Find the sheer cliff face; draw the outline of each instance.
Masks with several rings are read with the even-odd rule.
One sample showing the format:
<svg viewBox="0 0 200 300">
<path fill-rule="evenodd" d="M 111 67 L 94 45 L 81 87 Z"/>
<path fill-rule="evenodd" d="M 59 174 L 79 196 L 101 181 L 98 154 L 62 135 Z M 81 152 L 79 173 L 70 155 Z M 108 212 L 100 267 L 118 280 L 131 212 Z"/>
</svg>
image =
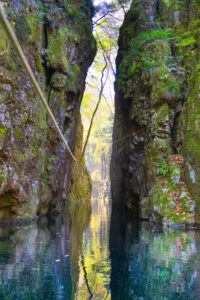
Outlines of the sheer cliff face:
<svg viewBox="0 0 200 300">
<path fill-rule="evenodd" d="M 60 139 L 52 123 L 49 119 L 38 97 L 28 76 L 22 67 L 1 25 L 0 26 L 0 165 L 0 219 L 33 218 L 37 215 L 60 212 L 61 206 L 67 196 L 70 178 L 72 160 Z M 6 11 L 27 58 L 41 87 L 45 93 L 52 111 L 72 150 L 75 148 L 77 127 L 81 102 L 85 86 L 85 78 L 89 67 L 93 60 L 95 53 L 95 42 L 92 35 L 92 25 L 91 21 L 93 12 L 90 0 L 76 1 L 72 0 L 64 1 L 7 1 Z"/>
<path fill-rule="evenodd" d="M 113 138 L 113 150 L 111 168 L 111 174 L 113 201 L 114 206 L 121 205 L 136 212 L 143 218 L 155 221 L 162 221 L 166 224 L 181 223 L 192 223 L 200 221 L 199 216 L 200 205 L 199 198 L 200 191 L 199 178 L 200 174 L 199 169 L 200 156 L 199 139 L 199 35 L 198 25 L 200 21 L 199 6 L 195 1 L 179 1 L 173 0 L 168 2 L 160 1 L 134 1 L 121 29 L 119 40 L 119 51 L 117 59 L 116 97 L 115 101 L 116 107 Z"/>
</svg>

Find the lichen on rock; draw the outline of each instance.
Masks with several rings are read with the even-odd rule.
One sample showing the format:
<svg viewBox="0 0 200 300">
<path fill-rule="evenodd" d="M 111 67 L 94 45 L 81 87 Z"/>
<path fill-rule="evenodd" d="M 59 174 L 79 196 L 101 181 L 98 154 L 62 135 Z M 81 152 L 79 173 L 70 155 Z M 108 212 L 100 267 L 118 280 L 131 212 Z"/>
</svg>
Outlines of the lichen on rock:
<svg viewBox="0 0 200 300">
<path fill-rule="evenodd" d="M 176 155 L 172 155 L 169 166 L 168 176 L 165 177 L 155 185 L 149 193 L 150 200 L 151 206 L 150 218 L 154 221 L 161 220 L 166 225 L 171 225 L 171 226 L 175 223 L 179 223 L 194 224 L 195 222 L 194 218 L 195 208 L 195 201 L 192 199 L 184 181 L 184 166 L 183 157 Z"/>
<path fill-rule="evenodd" d="M 160 1 L 133 1 L 129 11 L 127 12 L 124 23 L 120 31 L 119 42 L 119 50 L 117 58 L 117 71 L 115 87 L 116 93 L 115 103 L 116 107 L 113 138 L 113 148 L 111 168 L 111 174 L 113 201 L 113 205 L 121 205 L 144 218 L 166 223 L 172 218 L 174 223 L 200 223 L 199 178 L 199 144 L 198 140 L 199 126 L 199 109 L 198 104 L 199 92 L 199 32 L 197 28 L 199 23 L 199 3 L 192 1 Z M 169 171 L 170 160 L 172 156 L 183 157 L 184 165 L 184 170 L 177 165 L 171 166 Z M 182 204 L 184 216 L 176 210 L 173 193 L 177 194 Z M 185 176 L 183 185 L 181 177 L 184 171 Z M 168 182 L 163 185 L 164 180 Z"/>
<path fill-rule="evenodd" d="M 71 176 L 72 159 L 63 144 L 45 110 L 28 76 L 9 41 L 3 28 L 0 23 L 0 105 L 1 109 L 0 116 L 0 162 L 1 166 L 0 177 L 0 219 L 16 220 L 27 219 L 31 220 L 38 216 L 55 213 L 60 213 L 69 191 L 69 184 Z M 95 42 L 92 33 L 92 25 L 93 7 L 91 1 L 65 1 L 53 2 L 35 0 L 30 2 L 24 1 L 9 1 L 6 6 L 6 11 L 29 63 L 44 93 L 59 125 L 69 143 L 70 148 L 74 151 L 76 142 L 76 134 L 81 102 L 84 90 L 87 71 L 94 58 L 96 49 Z M 6 200 L 7 206 L 3 205 Z"/>
</svg>

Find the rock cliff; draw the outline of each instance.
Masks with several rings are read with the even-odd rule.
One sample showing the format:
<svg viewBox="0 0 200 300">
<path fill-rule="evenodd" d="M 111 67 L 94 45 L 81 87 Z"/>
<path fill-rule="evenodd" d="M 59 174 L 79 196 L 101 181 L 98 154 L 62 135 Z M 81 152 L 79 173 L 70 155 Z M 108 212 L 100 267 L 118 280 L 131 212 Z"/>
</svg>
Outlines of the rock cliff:
<svg viewBox="0 0 200 300">
<path fill-rule="evenodd" d="M 37 216 L 60 212 L 62 204 L 66 201 L 71 177 L 72 159 L 63 144 L 39 99 L 27 74 L 24 70 L 12 46 L 8 40 L 1 24 L 0 25 L 0 219 L 32 219 Z M 31 1 L 8 1 L 6 1 L 6 12 L 27 58 L 38 81 L 45 94 L 54 115 L 69 144 L 70 148 L 74 151 L 76 142 L 76 134 L 81 102 L 84 90 L 87 71 L 95 56 L 96 46 L 92 33 L 92 25 L 93 7 L 90 0 L 46 1 L 35 0 Z M 86 171 L 83 176 L 88 176 Z"/>
<path fill-rule="evenodd" d="M 154 1 L 133 1 L 120 32 L 119 43 L 119 50 L 117 58 L 117 75 L 115 87 L 116 93 L 115 103 L 116 107 L 113 138 L 113 148 L 111 168 L 111 174 L 113 201 L 114 206 L 122 206 L 145 219 L 170 225 L 178 223 L 188 224 L 200 223 L 200 203 L 199 199 L 200 189 L 199 179 L 200 174 L 199 121 L 200 116 L 199 95 L 200 74 L 199 69 L 200 60 L 199 56 L 200 36 L 199 25 L 200 19 L 198 2 L 190 0 Z"/>
</svg>

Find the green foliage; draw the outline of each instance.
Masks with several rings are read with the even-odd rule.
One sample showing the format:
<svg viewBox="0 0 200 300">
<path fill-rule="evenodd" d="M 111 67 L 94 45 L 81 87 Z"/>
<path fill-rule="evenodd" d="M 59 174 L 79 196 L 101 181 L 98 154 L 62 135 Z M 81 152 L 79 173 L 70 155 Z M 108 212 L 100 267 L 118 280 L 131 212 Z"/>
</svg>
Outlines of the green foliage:
<svg viewBox="0 0 200 300">
<path fill-rule="evenodd" d="M 159 172 L 160 174 L 165 176 L 168 172 L 168 166 L 167 162 L 164 161 L 160 163 L 159 166 Z"/>
<path fill-rule="evenodd" d="M 166 4 L 167 8 L 171 7 L 173 3 L 173 0 L 164 0 L 162 1 Z"/>
<path fill-rule="evenodd" d="M 178 45 L 179 47 L 183 47 L 188 46 L 192 44 L 195 44 L 196 42 L 196 41 L 193 36 L 190 36 L 190 37 L 182 39 L 181 40 L 181 41 Z"/>
<path fill-rule="evenodd" d="M 110 86 L 113 86 L 115 73 L 115 56 L 117 52 L 117 43 L 120 24 L 119 17 L 123 16 L 123 10 L 119 12 L 121 3 L 120 4 L 115 1 L 111 1 L 107 4 L 104 0 L 99 6 L 95 8 L 96 15 L 94 19 L 94 32 L 97 43 L 98 51 L 94 62 L 91 68 L 87 81 L 89 85 L 84 96 L 81 109 L 83 122 L 86 134 L 89 127 L 91 118 L 99 97 L 99 93 L 101 88 L 101 84 L 99 78 L 101 78 L 101 73 L 105 65 L 106 60 L 107 66 L 104 75 L 104 82 L 106 82 L 101 101 L 98 111 L 94 119 L 93 125 L 86 153 L 87 164 L 92 168 L 93 174 L 92 173 L 93 178 L 101 180 L 103 176 L 102 173 L 106 174 L 108 180 L 109 166 L 109 162 L 111 153 L 112 137 L 112 129 L 114 110 L 113 92 Z M 115 18 L 115 11 L 118 11 L 116 17 L 118 18 Z"/>
<path fill-rule="evenodd" d="M 172 33 L 171 29 L 164 29 L 166 30 L 160 29 L 149 29 L 148 31 L 142 32 L 131 42 L 133 48 L 133 44 L 135 45 L 136 41 L 138 47 L 142 46 L 145 43 L 150 42 L 154 40 L 160 39 L 164 39 L 168 40 L 172 39 Z"/>
<path fill-rule="evenodd" d="M 154 81 L 156 77 L 157 78 L 165 82 L 165 86 L 167 86 L 169 92 L 172 96 L 175 95 L 177 88 L 177 84 L 174 79 L 174 75 L 179 77 L 183 77 L 186 72 L 182 65 L 182 56 L 169 56 L 170 52 L 171 52 L 168 41 L 173 38 L 172 30 L 155 29 L 151 29 L 140 33 L 130 40 L 130 47 L 128 53 L 123 53 L 123 58 L 120 64 L 119 69 L 119 75 L 118 82 L 120 89 L 124 92 L 127 97 L 129 97 L 134 89 L 135 76 L 141 76 L 141 73 L 148 72 L 151 77 L 153 75 Z M 148 77 L 146 81 L 144 78 L 144 83 L 148 84 L 149 80 Z"/>
<path fill-rule="evenodd" d="M 47 169 L 48 171 L 53 170 L 55 170 L 56 172 L 57 167 L 55 166 L 57 165 L 53 163 L 59 158 L 54 155 L 52 155 L 48 158 Z"/>
<path fill-rule="evenodd" d="M 160 29 L 151 29 L 140 33 L 130 40 L 130 49 L 128 53 L 124 57 L 120 65 L 120 70 L 121 78 L 119 78 L 119 84 L 123 84 L 127 85 L 124 76 L 131 77 L 142 71 L 148 72 L 151 74 L 153 73 L 154 69 L 159 67 L 159 74 L 166 73 L 166 61 L 166 57 L 168 53 L 168 47 L 167 41 L 172 38 L 172 34 L 171 30 L 167 29 L 166 30 Z M 123 88 L 127 90 L 127 86 Z"/>
<path fill-rule="evenodd" d="M 7 130 L 5 127 L 1 126 L 0 127 L 0 134 L 4 134 Z"/>
<path fill-rule="evenodd" d="M 47 185 L 49 184 L 49 180 L 48 176 L 47 176 L 43 173 L 41 176 L 41 181 Z"/>
<path fill-rule="evenodd" d="M 193 47 L 197 44 L 199 37 L 198 39 L 200 32 L 200 19 L 195 19 L 197 20 L 191 20 L 187 29 L 183 28 L 181 24 L 178 22 L 174 25 L 173 32 L 173 37 L 176 44 L 176 46 L 180 47 L 181 51 L 183 48 L 184 52 L 184 56 L 190 56 L 191 54 L 191 47 Z M 189 49 L 187 52 L 186 49 Z"/>
</svg>

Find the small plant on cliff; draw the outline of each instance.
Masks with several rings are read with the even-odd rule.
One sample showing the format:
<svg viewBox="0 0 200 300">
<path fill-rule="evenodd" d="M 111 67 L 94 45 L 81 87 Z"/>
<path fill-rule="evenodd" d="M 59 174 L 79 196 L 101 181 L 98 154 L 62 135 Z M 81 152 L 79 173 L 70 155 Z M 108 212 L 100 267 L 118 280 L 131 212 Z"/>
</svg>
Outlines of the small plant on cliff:
<svg viewBox="0 0 200 300">
<path fill-rule="evenodd" d="M 172 39 L 172 31 L 169 29 L 164 29 L 166 30 L 160 29 L 149 29 L 148 31 L 140 33 L 136 38 L 136 39 L 139 44 L 139 46 L 143 45 L 145 43 L 155 40 L 164 39 L 168 40 Z"/>
<path fill-rule="evenodd" d="M 168 171 L 168 166 L 167 162 L 164 161 L 160 163 L 159 166 L 159 174 L 163 175 L 163 176 L 167 175 Z"/>
</svg>

